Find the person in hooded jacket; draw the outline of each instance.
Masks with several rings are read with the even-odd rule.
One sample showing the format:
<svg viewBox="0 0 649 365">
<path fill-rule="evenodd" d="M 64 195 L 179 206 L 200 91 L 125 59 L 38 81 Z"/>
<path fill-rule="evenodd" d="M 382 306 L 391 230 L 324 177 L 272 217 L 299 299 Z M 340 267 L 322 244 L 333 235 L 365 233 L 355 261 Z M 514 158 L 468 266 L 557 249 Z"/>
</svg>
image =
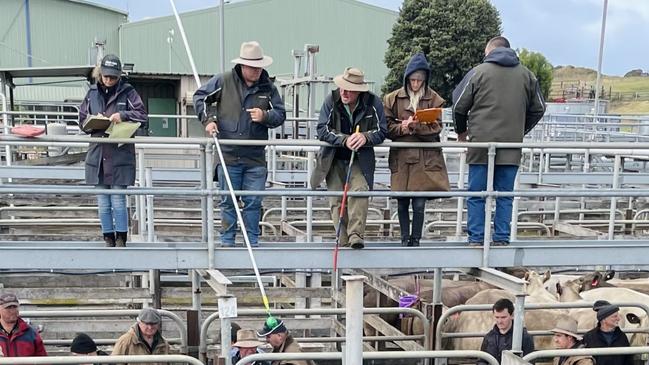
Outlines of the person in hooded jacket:
<svg viewBox="0 0 649 365">
<path fill-rule="evenodd" d="M 439 135 L 442 129 L 441 120 L 430 124 L 421 123 L 414 117 L 417 110 L 442 107 L 444 100 L 428 85 L 430 77 L 430 67 L 423 53 L 417 53 L 410 60 L 405 70 L 402 87 L 386 95 L 383 100 L 384 110 L 388 125 L 388 137 L 395 142 L 440 142 Z M 441 148 L 407 148 L 391 147 L 388 161 L 391 174 L 391 190 L 396 191 L 448 191 L 450 187 L 445 163 Z M 402 246 L 419 246 L 425 215 L 426 197 L 405 197 L 398 199 L 398 213 Z M 411 204 L 413 212 L 412 227 L 411 226 L 409 211 Z"/>
<path fill-rule="evenodd" d="M 484 62 L 470 70 L 453 92 L 453 118 L 458 141 L 481 142 L 522 142 L 525 134 L 529 133 L 543 116 L 545 111 L 545 103 L 537 80 L 533 73 L 523 66 L 506 38 L 499 36 L 491 39 L 486 45 Z M 476 246 L 482 245 L 485 239 L 492 239 L 494 245 L 508 245 L 510 240 L 510 230 L 513 196 L 496 198 L 493 237 L 485 237 L 485 197 L 468 197 L 467 202 L 467 228 L 469 245 Z M 495 159 L 495 169 L 493 179 L 493 191 L 513 191 L 514 183 L 521 157 L 521 148 L 497 148 Z M 468 148 L 467 161 L 469 165 L 468 191 L 487 191 L 488 156 L 486 148 Z"/>
<path fill-rule="evenodd" d="M 135 89 L 121 78 L 122 69 L 120 60 L 117 56 L 108 54 L 104 57 L 94 73 L 97 82 L 90 87 L 79 109 L 79 124 L 84 132 L 95 138 L 104 138 L 108 137 L 104 129 L 88 129 L 83 126 L 88 116 L 100 114 L 111 119 L 112 124 L 128 121 L 141 123 L 140 130 L 145 130 L 147 123 L 147 116 L 143 102 Z M 85 161 L 85 177 L 86 183 L 104 189 L 123 189 L 135 183 L 135 149 L 134 144 L 100 143 L 90 143 L 88 149 Z M 126 204 L 126 194 L 99 194 L 97 197 L 100 222 L 104 240 L 107 247 L 126 247 L 128 228 L 128 214 Z"/>
</svg>

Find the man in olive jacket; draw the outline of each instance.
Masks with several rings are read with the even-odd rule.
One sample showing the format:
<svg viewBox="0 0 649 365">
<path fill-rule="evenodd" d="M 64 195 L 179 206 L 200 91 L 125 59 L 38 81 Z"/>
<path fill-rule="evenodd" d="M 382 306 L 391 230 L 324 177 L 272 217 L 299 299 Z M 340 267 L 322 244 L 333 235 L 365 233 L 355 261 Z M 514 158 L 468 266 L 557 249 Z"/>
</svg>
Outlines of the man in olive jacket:
<svg viewBox="0 0 649 365">
<path fill-rule="evenodd" d="M 195 92 L 193 99 L 197 114 L 208 134 L 218 133 L 219 139 L 260 140 L 268 140 L 269 130 L 280 126 L 284 123 L 286 115 L 284 104 L 266 69 L 273 63 L 272 57 L 265 55 L 258 41 L 242 42 L 239 57 L 231 61 L 236 65 L 229 71 L 215 76 Z M 230 179 L 234 190 L 264 190 L 267 178 L 265 146 L 223 145 L 221 149 Z M 243 204 L 242 217 L 251 246 L 258 247 L 259 226 L 263 196 L 249 195 L 240 197 Z M 237 228 L 237 218 L 234 203 L 229 195 L 223 195 L 221 199 L 221 246 L 234 247 Z M 219 180 L 219 190 L 228 190 L 225 175 L 225 171 L 216 156 L 215 180 Z"/>
<path fill-rule="evenodd" d="M 374 179 L 375 159 L 373 146 L 382 143 L 387 134 L 387 125 L 381 99 L 369 91 L 369 86 L 364 80 L 364 73 L 359 69 L 349 67 L 342 74 L 334 78 L 334 83 L 339 87 L 326 97 L 320 112 L 317 128 L 318 139 L 328 143 L 333 147 L 322 147 L 318 153 L 315 170 L 310 179 L 312 188 L 317 188 L 324 179 L 329 190 L 341 191 L 344 187 L 348 167 L 354 151 L 357 151 L 352 166 L 349 191 L 367 191 L 372 189 Z M 368 204 L 368 197 L 349 197 L 343 217 L 339 216 L 342 197 L 332 197 L 330 200 L 331 216 L 336 227 L 342 218 L 343 223 L 340 231 L 339 244 L 357 249 L 364 248 L 364 236 Z M 359 132 L 355 132 L 358 126 Z"/>
<path fill-rule="evenodd" d="M 138 316 L 136 324 L 131 327 L 128 331 L 119 338 L 115 344 L 111 355 L 162 355 L 169 354 L 169 345 L 166 339 L 162 336 L 161 332 L 162 318 L 155 308 L 143 308 Z"/>
<path fill-rule="evenodd" d="M 503 37 L 494 37 L 486 45 L 484 62 L 471 70 L 453 92 L 453 117 L 458 141 L 481 142 L 522 142 L 524 137 L 541 119 L 545 111 L 545 106 L 538 82 L 533 73 L 520 63 L 515 51 L 511 49 L 508 40 Z M 495 191 L 512 191 L 521 157 L 521 148 L 500 149 L 496 150 L 493 186 Z M 469 245 L 481 245 L 485 239 L 484 235 L 485 223 L 485 199 L 481 197 L 470 197 L 467 201 L 468 222 L 467 224 Z M 513 197 L 498 197 L 496 201 L 496 207 L 492 240 L 494 245 L 509 245 Z M 487 191 L 487 150 L 483 148 L 468 148 L 467 161 L 469 165 L 469 191 Z"/>
</svg>

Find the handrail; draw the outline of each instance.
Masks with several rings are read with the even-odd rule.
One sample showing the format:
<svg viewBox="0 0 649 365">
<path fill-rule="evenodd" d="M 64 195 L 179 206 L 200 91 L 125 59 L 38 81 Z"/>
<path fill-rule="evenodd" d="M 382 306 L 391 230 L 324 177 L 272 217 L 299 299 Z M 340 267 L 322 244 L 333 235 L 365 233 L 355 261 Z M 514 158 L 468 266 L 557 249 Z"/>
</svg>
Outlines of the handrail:
<svg viewBox="0 0 649 365">
<path fill-rule="evenodd" d="M 9 365 L 13 364 L 17 365 L 30 364 L 84 364 L 98 362 L 112 364 L 137 363 L 187 363 L 193 365 L 205 365 L 196 358 L 184 355 L 126 355 L 114 356 L 110 356 L 53 356 L 31 357 L 0 357 L 0 365 Z"/>
<path fill-rule="evenodd" d="M 363 352 L 362 359 L 414 359 L 437 358 L 476 358 L 484 360 L 490 365 L 499 365 L 498 361 L 491 355 L 483 351 L 471 350 L 459 350 L 457 351 L 391 351 L 369 352 Z M 293 360 L 341 360 L 344 355 L 340 352 L 334 352 L 332 353 L 324 352 L 314 353 L 277 353 L 255 354 L 248 356 L 233 365 L 245 365 L 253 361 L 262 361 L 267 360 L 271 361 L 280 360 L 288 361 Z"/>
<path fill-rule="evenodd" d="M 410 308 L 401 308 L 394 307 L 390 308 L 363 308 L 363 314 L 387 314 L 396 313 L 411 314 L 421 319 L 424 324 L 424 343 L 428 343 L 429 335 L 429 326 L 425 324 L 429 322 L 425 315 L 416 309 Z M 319 308 L 315 309 L 274 309 L 272 314 L 279 315 L 345 315 L 346 308 Z M 207 334 L 210 326 L 216 319 L 220 319 L 218 311 L 208 316 L 201 325 L 199 351 L 202 355 L 207 352 Z M 261 309 L 239 309 L 237 313 L 240 316 L 262 316 L 268 313 Z"/>
<path fill-rule="evenodd" d="M 550 309 L 590 308 L 593 306 L 593 302 L 559 302 L 555 303 L 526 303 L 524 306 L 525 310 Z M 452 315 L 459 312 L 468 311 L 490 311 L 494 307 L 490 304 L 483 304 L 465 305 L 467 304 L 455 306 L 450 308 L 440 316 L 438 323 L 444 323 Z M 441 349 L 442 345 L 442 338 L 453 337 L 453 338 L 464 337 L 476 337 L 487 333 L 456 333 L 452 336 L 448 336 L 443 332 L 443 326 L 441 325 L 435 329 L 435 349 Z M 649 317 L 649 305 L 641 303 L 621 302 L 613 302 L 612 304 L 621 307 L 634 307 L 642 309 Z M 547 325 L 551 326 L 554 324 L 549 324 Z"/>
<path fill-rule="evenodd" d="M 649 353 L 649 346 L 636 346 L 632 347 L 620 347 L 598 348 L 589 348 L 553 350 L 543 350 L 531 352 L 523 357 L 523 360 L 532 363 L 535 359 L 544 358 L 563 356 L 598 355 L 628 355 Z"/>
<path fill-rule="evenodd" d="M 21 312 L 21 316 L 26 318 L 33 317 L 39 318 L 44 317 L 107 317 L 130 316 L 138 316 L 141 310 L 76 310 L 54 311 L 35 311 L 25 310 Z M 171 319 L 179 330 L 181 341 L 181 350 L 183 353 L 187 353 L 187 330 L 181 318 L 176 314 L 170 311 L 162 309 L 156 309 L 161 316 Z"/>
</svg>

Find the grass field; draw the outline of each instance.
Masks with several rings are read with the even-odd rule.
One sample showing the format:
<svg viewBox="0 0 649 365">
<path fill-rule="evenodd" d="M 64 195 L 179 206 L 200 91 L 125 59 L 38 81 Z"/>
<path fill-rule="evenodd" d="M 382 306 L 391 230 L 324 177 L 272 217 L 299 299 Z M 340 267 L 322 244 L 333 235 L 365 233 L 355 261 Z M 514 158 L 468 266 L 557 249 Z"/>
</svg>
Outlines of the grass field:
<svg viewBox="0 0 649 365">
<path fill-rule="evenodd" d="M 560 95 L 562 90 L 572 86 L 584 90 L 590 90 L 591 86 L 594 86 L 596 81 L 596 71 L 585 68 L 568 66 L 555 69 L 553 75 L 554 77 L 551 91 L 551 95 Z M 642 76 L 631 77 L 611 76 L 603 75 L 602 79 L 602 83 L 605 93 L 634 93 L 638 92 L 645 93 L 649 92 L 649 77 L 640 77 Z M 619 114 L 649 114 L 649 100 L 636 101 L 612 102 L 609 108 L 609 112 Z"/>
</svg>

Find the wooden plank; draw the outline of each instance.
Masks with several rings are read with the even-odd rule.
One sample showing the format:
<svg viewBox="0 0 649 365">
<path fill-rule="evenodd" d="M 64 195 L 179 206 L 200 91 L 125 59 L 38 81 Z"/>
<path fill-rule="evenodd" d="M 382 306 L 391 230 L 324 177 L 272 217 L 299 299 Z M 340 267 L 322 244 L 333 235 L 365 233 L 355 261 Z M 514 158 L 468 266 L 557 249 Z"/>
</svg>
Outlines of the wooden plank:
<svg viewBox="0 0 649 365">
<path fill-rule="evenodd" d="M 563 222 L 559 221 L 554 223 L 553 227 L 555 231 L 559 231 L 560 232 L 569 234 L 573 236 L 580 237 L 597 237 L 604 236 L 603 233 L 592 229 Z"/>
<path fill-rule="evenodd" d="M 233 283 L 218 270 L 196 270 L 197 272 L 202 278 L 215 292 L 217 296 L 222 296 L 227 294 L 228 289 L 228 285 Z"/>
<path fill-rule="evenodd" d="M 405 336 L 402 332 L 394 328 L 393 326 L 386 322 L 377 315 L 364 315 L 364 321 L 379 332 L 387 336 Z M 423 351 L 424 347 L 415 342 L 416 341 L 409 340 L 405 341 L 392 341 L 397 345 L 406 351 Z"/>
</svg>

